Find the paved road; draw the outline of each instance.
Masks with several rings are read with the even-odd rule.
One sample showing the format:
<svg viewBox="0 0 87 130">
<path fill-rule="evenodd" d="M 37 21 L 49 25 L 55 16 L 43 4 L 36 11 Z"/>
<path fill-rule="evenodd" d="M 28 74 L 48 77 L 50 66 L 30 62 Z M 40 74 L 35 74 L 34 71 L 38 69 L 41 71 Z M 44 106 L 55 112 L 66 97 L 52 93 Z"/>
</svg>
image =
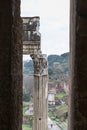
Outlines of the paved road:
<svg viewBox="0 0 87 130">
<path fill-rule="evenodd" d="M 48 120 L 48 130 L 62 130 L 55 124 L 57 123 L 53 122 L 49 117 Z M 51 125 L 52 123 L 52 127 Z"/>
<path fill-rule="evenodd" d="M 53 125 L 53 127 L 51 128 L 48 129 L 50 130 L 61 130 L 57 125 Z"/>
</svg>

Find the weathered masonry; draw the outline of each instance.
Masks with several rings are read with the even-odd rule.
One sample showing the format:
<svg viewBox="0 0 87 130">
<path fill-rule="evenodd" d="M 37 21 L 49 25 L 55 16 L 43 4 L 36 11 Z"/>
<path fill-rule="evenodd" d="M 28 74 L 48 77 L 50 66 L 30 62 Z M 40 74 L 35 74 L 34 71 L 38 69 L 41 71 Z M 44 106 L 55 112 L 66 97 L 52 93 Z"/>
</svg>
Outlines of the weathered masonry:
<svg viewBox="0 0 87 130">
<path fill-rule="evenodd" d="M 71 79 L 70 90 L 70 99 L 69 116 L 69 129 L 67 130 L 87 130 L 87 0 L 70 0 L 70 75 Z"/>
<path fill-rule="evenodd" d="M 39 32 L 39 23 L 40 25 L 39 20 L 41 18 L 37 17 L 24 17 L 23 19 L 22 17 L 23 23 L 23 54 L 30 54 L 31 58 L 33 59 L 34 69 L 34 90 L 33 94 L 34 100 L 34 115 L 33 126 L 33 130 L 48 130 L 48 86 L 47 82 L 48 78 L 47 80 L 48 75 L 47 64 L 47 60 L 46 55 L 43 55 L 41 51 L 41 36 Z"/>
<path fill-rule="evenodd" d="M 20 7 L 20 0 L 0 0 L 0 130 L 22 130 L 22 53 L 23 55 L 22 49 L 23 51 L 22 44 L 22 33 L 21 28 Z M 87 130 L 87 0 L 69 0 L 71 1 L 70 8 L 70 38 L 70 71 L 71 83 L 70 88 L 71 94 L 70 101 L 69 122 L 69 129 L 67 130 Z"/>
</svg>

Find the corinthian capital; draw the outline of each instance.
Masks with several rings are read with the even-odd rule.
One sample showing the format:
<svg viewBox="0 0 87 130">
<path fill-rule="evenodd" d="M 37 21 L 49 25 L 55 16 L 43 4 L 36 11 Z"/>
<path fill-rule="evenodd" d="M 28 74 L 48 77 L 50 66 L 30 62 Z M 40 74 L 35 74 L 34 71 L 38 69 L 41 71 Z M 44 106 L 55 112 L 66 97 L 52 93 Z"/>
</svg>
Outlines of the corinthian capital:
<svg viewBox="0 0 87 130">
<path fill-rule="evenodd" d="M 47 75 L 48 71 L 47 70 L 47 57 L 44 53 L 43 55 L 40 50 L 36 51 L 35 50 L 34 54 L 31 55 L 32 59 L 33 59 L 34 67 L 34 74 L 45 75 Z"/>
</svg>

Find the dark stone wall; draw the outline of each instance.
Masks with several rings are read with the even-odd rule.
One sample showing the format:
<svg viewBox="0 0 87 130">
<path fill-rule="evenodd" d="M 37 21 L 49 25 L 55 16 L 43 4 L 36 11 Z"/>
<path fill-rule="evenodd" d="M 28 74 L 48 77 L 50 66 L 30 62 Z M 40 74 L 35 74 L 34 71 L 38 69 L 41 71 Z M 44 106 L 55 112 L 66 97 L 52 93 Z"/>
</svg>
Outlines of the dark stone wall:
<svg viewBox="0 0 87 130">
<path fill-rule="evenodd" d="M 21 130 L 22 128 L 22 37 L 21 32 L 22 29 L 20 15 L 20 0 L 0 0 L 0 130 Z"/>
<path fill-rule="evenodd" d="M 70 116 L 69 126 L 69 130 L 87 130 L 87 0 L 71 0 L 71 13 L 70 21 L 71 19 L 70 29 L 70 41 L 71 45 L 70 60 L 70 68 L 71 82 L 71 86 L 70 91 L 71 89 L 70 105 L 69 118 Z"/>
</svg>

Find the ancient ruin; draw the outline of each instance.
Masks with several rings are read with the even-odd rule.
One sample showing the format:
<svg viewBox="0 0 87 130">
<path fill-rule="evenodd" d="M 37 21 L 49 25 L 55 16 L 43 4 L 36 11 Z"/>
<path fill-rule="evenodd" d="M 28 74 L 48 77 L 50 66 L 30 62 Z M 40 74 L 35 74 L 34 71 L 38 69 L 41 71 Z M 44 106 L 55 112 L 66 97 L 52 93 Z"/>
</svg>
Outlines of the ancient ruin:
<svg viewBox="0 0 87 130">
<path fill-rule="evenodd" d="M 21 33 L 22 33 L 20 25 L 21 25 L 20 12 L 20 0 L 11 0 L 7 1 L 5 0 L 0 0 L 0 130 L 22 130 L 22 40 Z M 69 126 L 68 130 L 87 130 L 87 78 L 87 28 L 87 1 L 85 0 L 70 0 L 70 77 L 71 81 L 70 88 L 70 92 L 71 98 L 70 96 L 69 119 Z"/>
<path fill-rule="evenodd" d="M 33 60 L 34 68 L 34 90 L 33 94 L 34 100 L 34 113 L 33 126 L 33 130 L 47 130 L 48 128 L 48 97 L 48 88 L 47 79 L 48 75 L 47 66 L 47 60 L 46 55 L 42 54 L 41 49 L 41 36 L 39 32 L 39 23 L 40 25 L 39 20 L 41 18 L 37 17 L 24 17 L 22 18 L 23 22 L 23 32 L 24 30 L 23 39 L 23 54 L 30 55 Z"/>
</svg>

